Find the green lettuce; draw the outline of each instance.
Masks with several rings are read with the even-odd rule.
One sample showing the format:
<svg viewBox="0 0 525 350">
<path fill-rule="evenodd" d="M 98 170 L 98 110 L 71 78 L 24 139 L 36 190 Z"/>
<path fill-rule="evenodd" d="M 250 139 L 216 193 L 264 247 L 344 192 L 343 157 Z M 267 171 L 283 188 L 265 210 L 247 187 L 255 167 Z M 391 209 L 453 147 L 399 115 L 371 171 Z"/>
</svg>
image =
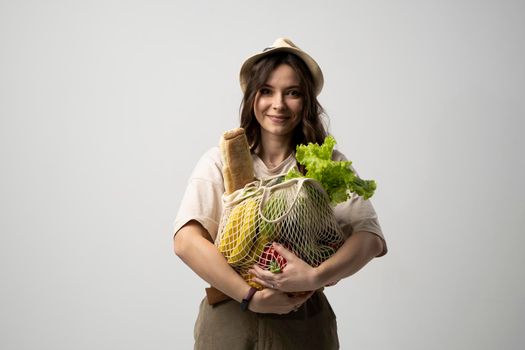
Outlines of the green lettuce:
<svg viewBox="0 0 525 350">
<path fill-rule="evenodd" d="M 296 149 L 296 158 L 299 164 L 303 165 L 306 170 L 305 176 L 295 168 L 291 169 L 287 174 L 285 178 L 286 180 L 298 177 L 306 177 L 314 179 L 320 183 L 327 193 L 333 205 L 346 201 L 351 195 L 351 193 L 355 193 L 365 199 L 372 197 L 376 188 L 376 184 L 374 180 L 363 180 L 356 175 L 351 168 L 352 161 L 336 161 L 332 160 L 333 149 L 336 143 L 334 136 L 327 136 L 321 146 L 316 143 L 310 143 L 307 145 L 298 145 Z"/>
</svg>

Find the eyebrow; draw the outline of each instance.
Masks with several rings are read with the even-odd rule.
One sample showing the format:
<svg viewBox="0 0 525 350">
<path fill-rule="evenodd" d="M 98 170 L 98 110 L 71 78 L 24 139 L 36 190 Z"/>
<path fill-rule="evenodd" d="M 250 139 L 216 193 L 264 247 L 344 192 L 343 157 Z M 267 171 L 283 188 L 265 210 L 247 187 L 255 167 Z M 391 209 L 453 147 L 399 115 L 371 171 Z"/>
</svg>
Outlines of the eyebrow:
<svg viewBox="0 0 525 350">
<path fill-rule="evenodd" d="M 292 89 L 296 89 L 301 90 L 301 87 L 298 85 L 291 85 L 293 86 L 289 86 L 285 88 L 285 90 Z M 262 85 L 261 88 L 263 87 L 272 88 L 272 89 L 275 88 L 271 85 L 266 83 Z"/>
</svg>

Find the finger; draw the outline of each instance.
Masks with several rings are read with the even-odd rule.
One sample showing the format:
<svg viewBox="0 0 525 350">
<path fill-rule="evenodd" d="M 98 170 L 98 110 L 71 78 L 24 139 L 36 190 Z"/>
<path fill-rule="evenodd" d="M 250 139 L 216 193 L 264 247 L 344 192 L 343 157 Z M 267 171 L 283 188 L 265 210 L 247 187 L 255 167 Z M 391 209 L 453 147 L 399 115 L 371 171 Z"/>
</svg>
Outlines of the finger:
<svg viewBox="0 0 525 350">
<path fill-rule="evenodd" d="M 299 294 L 296 294 L 292 295 L 293 301 L 293 302 L 297 304 L 301 304 L 307 301 L 315 292 L 316 291 L 311 291 L 307 292 L 303 292 Z"/>
<path fill-rule="evenodd" d="M 282 245 L 278 243 L 274 242 L 273 245 L 275 251 L 282 256 L 288 261 L 289 261 L 297 257 L 294 253 L 289 250 Z"/>
<path fill-rule="evenodd" d="M 294 300 L 293 308 L 292 311 L 295 312 L 299 310 L 304 304 L 306 301 L 307 300 L 300 301 Z M 309 294 L 310 296 L 312 295 L 310 294 Z"/>
<path fill-rule="evenodd" d="M 254 276 L 251 280 L 254 282 L 258 283 L 263 286 L 267 288 L 275 289 L 276 288 L 275 283 L 270 282 L 272 281 L 268 281 L 255 277 Z"/>
<path fill-rule="evenodd" d="M 316 291 L 311 291 L 307 293 L 300 297 L 304 300 L 302 301 L 305 301 L 311 297 L 315 292 Z"/>
<path fill-rule="evenodd" d="M 272 276 L 268 274 L 267 274 L 265 270 L 256 265 L 254 265 L 250 270 L 249 268 L 248 272 L 260 278 L 267 278 Z"/>
</svg>

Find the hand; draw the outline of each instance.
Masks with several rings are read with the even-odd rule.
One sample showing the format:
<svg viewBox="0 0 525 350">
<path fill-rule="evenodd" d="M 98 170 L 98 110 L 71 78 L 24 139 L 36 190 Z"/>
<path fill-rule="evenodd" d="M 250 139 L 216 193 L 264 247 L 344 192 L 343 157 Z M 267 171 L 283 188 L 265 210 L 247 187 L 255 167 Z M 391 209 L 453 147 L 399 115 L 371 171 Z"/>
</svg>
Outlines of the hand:
<svg viewBox="0 0 525 350">
<path fill-rule="evenodd" d="M 286 293 L 275 289 L 267 288 L 255 293 L 249 305 L 249 310 L 258 313 L 265 313 L 286 314 L 296 310 L 311 297 L 314 292 L 308 292 L 307 294 L 299 296 L 290 296 Z"/>
<path fill-rule="evenodd" d="M 340 281 L 338 280 L 331 282 L 326 284 L 325 287 L 330 287 L 335 285 Z"/>
<path fill-rule="evenodd" d="M 286 266 L 281 273 L 275 273 L 263 269 L 256 264 L 248 272 L 254 275 L 252 280 L 268 288 L 277 289 L 284 292 L 292 292 L 313 291 L 323 286 L 318 284 L 316 270 L 283 246 L 277 243 L 273 243 L 273 247 L 276 252 L 286 259 L 287 263 Z"/>
</svg>

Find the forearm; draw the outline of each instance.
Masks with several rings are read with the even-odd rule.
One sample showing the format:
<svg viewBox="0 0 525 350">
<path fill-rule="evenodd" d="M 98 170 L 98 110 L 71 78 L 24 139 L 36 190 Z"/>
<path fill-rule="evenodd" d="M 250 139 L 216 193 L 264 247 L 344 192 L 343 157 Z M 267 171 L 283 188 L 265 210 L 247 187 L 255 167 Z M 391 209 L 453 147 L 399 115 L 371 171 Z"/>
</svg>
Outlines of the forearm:
<svg viewBox="0 0 525 350">
<path fill-rule="evenodd" d="M 334 255 L 320 265 L 315 270 L 315 276 L 316 284 L 320 286 L 326 285 L 352 275 L 358 271 L 382 251 L 382 242 L 380 238 L 374 234 L 367 232 L 357 232 L 352 234 L 338 250 Z"/>
<path fill-rule="evenodd" d="M 250 287 L 242 278 L 242 277 L 229 266 L 226 260 L 211 241 L 206 238 L 208 235 L 204 228 L 199 224 L 195 222 L 191 222 L 182 228 L 174 238 L 175 252 L 192 270 L 211 285 L 220 290 L 234 299 L 240 302 L 247 293 Z"/>
</svg>

